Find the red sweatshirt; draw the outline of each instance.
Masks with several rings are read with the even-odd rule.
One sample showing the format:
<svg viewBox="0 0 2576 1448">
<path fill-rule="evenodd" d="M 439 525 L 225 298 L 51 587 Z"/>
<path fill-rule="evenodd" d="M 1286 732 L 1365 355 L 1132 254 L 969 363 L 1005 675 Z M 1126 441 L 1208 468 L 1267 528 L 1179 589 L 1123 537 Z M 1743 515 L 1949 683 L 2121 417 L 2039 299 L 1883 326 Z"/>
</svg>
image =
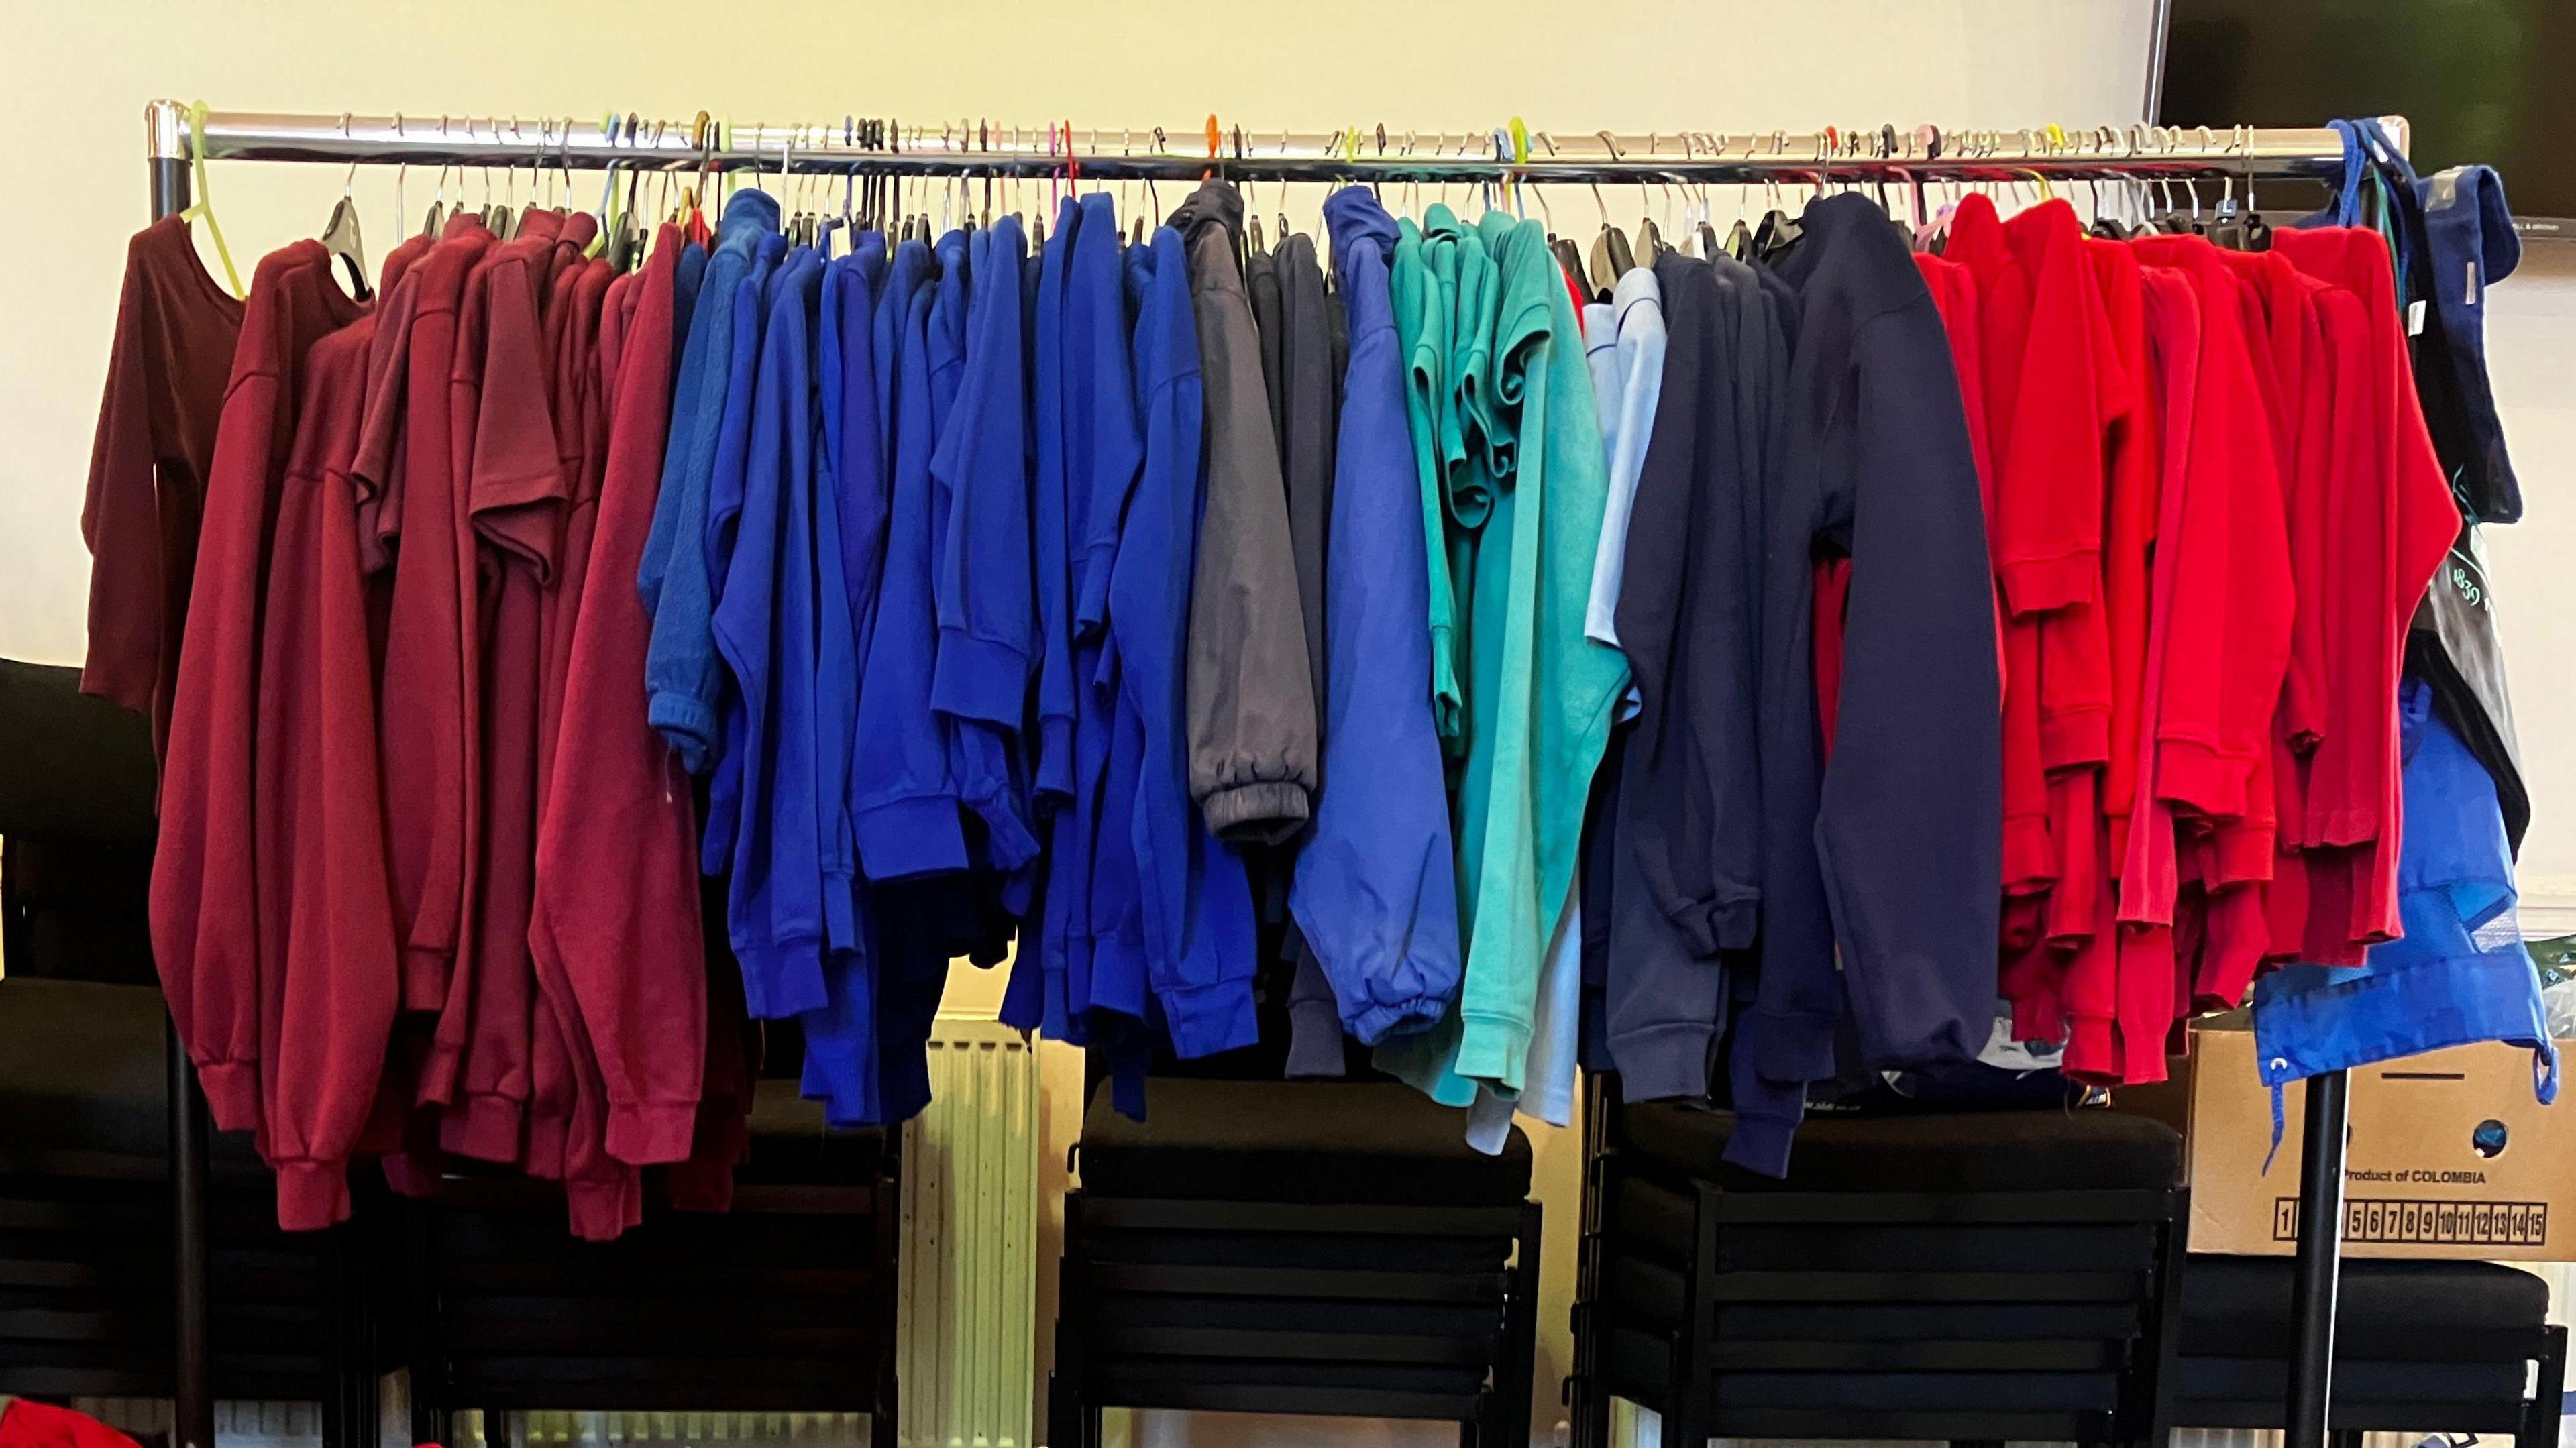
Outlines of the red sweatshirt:
<svg viewBox="0 0 2576 1448">
<path fill-rule="evenodd" d="M 209 276 L 194 250 L 187 221 L 173 215 L 154 222 L 131 239 L 83 508 L 82 533 L 93 559 L 88 614 L 88 650 L 80 687 L 151 717 L 157 758 L 166 744 L 201 515 L 226 388 L 242 325 L 243 305 Z"/>
<path fill-rule="evenodd" d="M 2023 270 L 1989 198 L 1973 193 L 1961 203 L 1953 219 L 1947 257 L 1967 267 L 1976 284 L 1982 390 L 1986 407 L 1986 476 L 1993 480 L 1991 547 L 1996 551 L 1999 595 L 2011 601 L 2002 589 L 2004 513 L 2001 479 L 2010 465 L 2022 359 L 2031 323 L 2031 296 Z M 2056 877 L 2055 854 L 2048 835 L 2046 779 L 2042 753 L 2038 685 L 2038 637 L 2036 619 L 2014 616 L 2006 622 L 2004 686 L 2004 887 L 2010 897 L 2043 895 Z M 2037 944 L 2039 917 L 2033 908 L 2017 912 L 2007 903 L 2004 948 L 2008 953 Z"/>
<path fill-rule="evenodd" d="M 300 365 L 310 343 L 364 311 L 331 280 L 329 253 L 308 239 L 265 257 L 256 271 L 215 443 L 173 703 L 149 911 L 155 958 L 178 1032 L 198 1070 L 218 1128 L 243 1131 L 260 1125 L 260 949 L 255 917 L 253 735 L 255 724 L 261 584 L 293 422 Z"/>
<path fill-rule="evenodd" d="M 2345 409 L 2338 394 L 2336 438 L 2344 453 L 2334 472 L 2346 491 L 2335 512 L 2349 516 L 2327 569 L 2332 598 L 2324 628 L 2330 687 L 2326 728 L 2309 773 L 2309 824 L 2323 825 L 2329 842 L 2353 844 L 2340 893 L 2312 876 L 2312 920 L 2340 894 L 2349 900 L 2342 940 L 2357 947 L 2398 934 L 2395 887 L 2401 817 L 2395 702 L 2406 626 L 2457 533 L 2460 518 L 2427 432 L 2412 377 L 2387 251 L 2377 234 L 2356 228 L 2294 232 L 2279 254 L 2350 300 L 2322 299 L 2319 318 L 2341 380 L 2352 379 L 2368 408 Z M 2311 940 L 2326 944 L 2333 933 L 2312 922 Z"/>
<path fill-rule="evenodd" d="M 477 652 L 468 665 L 480 674 L 480 826 L 474 852 L 477 899 L 471 971 L 460 968 L 458 987 L 470 990 L 470 1034 L 440 1141 L 455 1154 L 496 1162 L 519 1161 L 529 1092 L 534 981 L 526 943 L 534 838 L 533 774 L 541 593 L 555 557 L 566 482 L 562 475 L 548 403 L 550 360 L 544 353 L 540 282 L 553 248 L 554 214 L 536 210 L 513 239 L 490 250 L 469 279 L 449 376 L 457 447 L 455 460 L 482 578 Z"/>
<path fill-rule="evenodd" d="M 386 799 L 387 849 L 397 932 L 403 947 L 404 1005 L 408 1011 L 437 1014 L 436 1038 L 421 1067 L 419 1099 L 442 1104 L 450 1098 L 468 1017 L 461 1005 L 450 1011 L 450 987 L 471 911 L 470 870 L 475 762 L 472 722 L 478 689 L 466 666 L 466 641 L 473 631 L 474 559 L 459 548 L 463 519 L 456 483 L 449 371 L 465 280 L 492 242 L 474 215 L 461 212 L 380 306 L 381 366 L 372 380 L 355 472 L 360 483 L 381 495 L 374 508 L 376 554 L 390 558 L 391 582 L 378 728 Z"/>
<path fill-rule="evenodd" d="M 670 398 L 678 236 L 666 226 L 645 268 L 621 296 L 634 301 L 631 322 L 603 329 L 602 360 L 615 365 L 605 458 L 556 727 L 564 746 L 553 757 L 538 836 L 531 944 L 551 1002 L 571 1001 L 575 1009 L 559 1021 L 577 1062 L 594 1065 L 608 1106 L 599 1145 L 611 1162 L 634 1166 L 677 1161 L 690 1154 L 709 1045 L 707 984 L 690 780 L 646 718 L 640 680 L 650 623 L 633 583 L 658 496 Z M 611 1175 L 580 1131 L 567 1144 L 567 1175 L 576 1180 Z M 590 1235 L 595 1224 L 576 1219 L 576 1229 Z"/>
<path fill-rule="evenodd" d="M 2155 394 L 2160 401 L 2157 545 L 2152 557 L 2148 637 L 2141 682 L 2133 815 L 2119 869 L 2118 1033 L 2124 1077 L 2135 1084 L 2164 1079 L 2165 1037 L 2189 997 L 2180 985 L 2176 940 L 2178 877 L 2174 811 L 2157 786 L 2157 731 L 2173 629 L 2184 505 L 2191 485 L 2190 450 L 2198 405 L 2202 331 L 2200 299 L 2189 278 L 2173 267 L 2143 265 L 2141 295 Z"/>
</svg>

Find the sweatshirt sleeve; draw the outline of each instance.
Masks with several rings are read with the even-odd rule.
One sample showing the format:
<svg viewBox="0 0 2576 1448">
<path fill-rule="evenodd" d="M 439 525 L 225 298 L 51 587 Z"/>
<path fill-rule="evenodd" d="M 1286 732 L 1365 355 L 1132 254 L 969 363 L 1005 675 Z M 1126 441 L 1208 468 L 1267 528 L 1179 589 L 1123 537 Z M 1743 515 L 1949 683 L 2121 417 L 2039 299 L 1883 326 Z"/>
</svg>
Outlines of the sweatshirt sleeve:
<svg viewBox="0 0 2576 1448">
<path fill-rule="evenodd" d="M 1779 493 L 1767 531 L 1761 674 L 1765 820 L 1763 936 L 1755 1009 L 1739 1023 L 1730 1069 L 1745 1122 L 1727 1148 L 1730 1162 L 1781 1175 L 1805 1084 L 1835 1074 L 1834 1033 L 1847 995 L 1865 1062 L 1874 1069 L 1966 1057 L 1982 1046 L 1995 989 L 2001 854 L 2000 688 L 1981 500 L 1950 352 L 1930 297 L 1899 251 L 1913 294 L 1852 322 L 1845 337 L 1819 306 L 1849 306 L 1850 296 L 1809 297 L 1800 341 L 1802 384 L 1826 390 L 1787 415 Z M 1818 537 L 1847 536 L 1852 561 L 1840 702 L 1829 768 L 1821 765 L 1813 689 L 1813 548 Z M 1833 425 L 1802 437 L 1798 412 L 1820 406 Z"/>
<path fill-rule="evenodd" d="M 1371 253 L 1346 278 L 1342 304 L 1358 313 L 1344 388 L 1329 527 L 1335 545 L 1327 556 L 1329 649 L 1327 763 L 1338 785 L 1317 798 L 1313 832 L 1300 851 L 1289 904 L 1340 1005 L 1341 1025 L 1365 1044 L 1431 1027 L 1457 990 L 1461 971 L 1454 856 L 1441 757 L 1426 686 L 1430 668 L 1424 547 L 1397 335 L 1385 308 L 1385 268 Z"/>
<path fill-rule="evenodd" d="M 1883 1067 L 1968 1058 L 1984 1043 L 1995 985 L 2001 806 L 1999 692 L 1977 479 L 1943 331 L 1927 296 L 1864 327 L 1858 346 L 1859 392 L 1852 481 L 1852 569 L 1840 714 L 1814 834 L 1865 1060 Z"/>
<path fill-rule="evenodd" d="M 82 517 L 83 538 L 92 557 L 88 612 L 88 645 L 81 686 L 84 692 L 109 698 L 139 713 L 153 714 L 163 675 L 165 652 L 178 642 L 164 636 L 165 565 L 158 488 L 160 449 L 154 428 L 152 391 L 153 295 L 138 259 L 139 243 L 130 252 L 94 439 Z"/>
<path fill-rule="evenodd" d="M 264 557 L 271 444 L 291 410 L 273 370 L 237 372 L 230 385 L 209 479 L 162 780 L 161 811 L 150 893 L 150 921 L 155 959 L 180 1038 L 199 1072 L 217 1129 L 238 1132 L 259 1126 L 259 988 L 252 852 L 240 846 L 253 806 L 251 742 L 256 678 L 260 568 Z"/>
<path fill-rule="evenodd" d="M 944 536 L 936 541 L 938 648 L 932 684 L 932 707 L 944 714 L 1016 731 L 1024 717 L 1037 648 L 1027 444 L 1022 308 L 1016 280 L 1021 261 L 1015 221 L 996 226 L 989 253 L 997 272 L 996 284 L 980 297 L 976 328 L 968 349 L 969 373 L 931 468 L 952 499 Z"/>
<path fill-rule="evenodd" d="M 1316 712 L 1278 453 L 1270 423 L 1251 311 L 1226 250 L 1213 236 L 1193 252 L 1193 292 L 1207 409 L 1206 497 L 1192 587 L 1185 655 L 1190 788 L 1212 831 L 1230 841 L 1277 842 L 1292 836 L 1307 820 L 1316 779 Z"/>
</svg>

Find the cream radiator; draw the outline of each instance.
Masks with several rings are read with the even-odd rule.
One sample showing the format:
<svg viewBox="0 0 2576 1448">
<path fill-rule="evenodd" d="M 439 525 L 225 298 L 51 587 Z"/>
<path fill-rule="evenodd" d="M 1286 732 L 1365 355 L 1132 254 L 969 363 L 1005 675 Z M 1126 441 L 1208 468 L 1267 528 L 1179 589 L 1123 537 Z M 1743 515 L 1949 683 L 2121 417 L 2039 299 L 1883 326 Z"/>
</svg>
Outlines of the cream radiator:
<svg viewBox="0 0 2576 1448">
<path fill-rule="evenodd" d="M 1017 1032 L 988 1019 L 941 1017 L 928 1046 L 933 1105 L 904 1132 L 898 1321 L 899 1435 L 903 1448 L 1034 1448 L 1039 1112 L 1037 1072 L 1033 1049 Z"/>
</svg>

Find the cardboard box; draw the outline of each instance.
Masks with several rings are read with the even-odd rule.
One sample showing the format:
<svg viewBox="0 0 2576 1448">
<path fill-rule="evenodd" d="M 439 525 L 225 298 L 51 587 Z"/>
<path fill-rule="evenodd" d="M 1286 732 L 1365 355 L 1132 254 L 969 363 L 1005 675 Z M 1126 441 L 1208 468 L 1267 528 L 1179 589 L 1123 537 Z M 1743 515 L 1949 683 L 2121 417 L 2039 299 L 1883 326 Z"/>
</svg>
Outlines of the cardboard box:
<svg viewBox="0 0 2576 1448">
<path fill-rule="evenodd" d="M 2537 1261 L 2576 1261 L 2576 1104 L 2542 1108 L 2535 1100 L 2530 1052 L 2487 1043 L 2389 1062 L 2351 1072 L 2344 1239 L 2351 1256 Z M 2305 1087 L 2294 1084 L 2283 1091 L 2285 1131 L 2267 1175 L 2272 1129 L 2271 1092 L 2258 1080 L 2253 1033 L 2240 1026 L 2206 1025 L 2195 1030 L 2193 1055 L 2173 1063 L 2173 1082 L 2115 1093 L 2120 1107 L 2160 1117 L 2184 1131 L 2192 1200 L 2189 1247 L 2194 1252 L 2287 1256 L 2294 1251 Z"/>
</svg>

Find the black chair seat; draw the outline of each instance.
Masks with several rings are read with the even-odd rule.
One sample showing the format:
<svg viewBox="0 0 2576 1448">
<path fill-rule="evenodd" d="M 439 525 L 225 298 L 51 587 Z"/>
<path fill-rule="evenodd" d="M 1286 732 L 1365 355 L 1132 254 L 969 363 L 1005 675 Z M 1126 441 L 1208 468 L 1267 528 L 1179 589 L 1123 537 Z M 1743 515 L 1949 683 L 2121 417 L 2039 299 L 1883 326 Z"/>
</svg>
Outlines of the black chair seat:
<svg viewBox="0 0 2576 1448">
<path fill-rule="evenodd" d="M 11 1104 L 0 1112 L 0 1152 L 81 1151 L 165 1161 L 168 1135 L 165 1011 L 160 993 L 153 987 L 15 977 L 0 984 L 0 1100 Z"/>
<path fill-rule="evenodd" d="M 2547 1320 L 2548 1284 L 2534 1274 L 2498 1264 L 2464 1261 L 2346 1258 L 2342 1260 L 2337 1319 L 2342 1330 L 2392 1328 L 2427 1334 L 2459 1329 L 2539 1329 Z M 2190 1254 L 2182 1284 L 2184 1353 L 2200 1351 L 2201 1337 L 2214 1325 L 2230 1323 L 2285 1328 L 2292 1320 L 2293 1258 Z"/>
<path fill-rule="evenodd" d="M 1501 1154 L 1487 1157 L 1462 1140 L 1463 1116 L 1404 1085 L 1380 1083 L 1229 1081 L 1154 1078 L 1148 1082 L 1146 1120 L 1133 1121 L 1114 1110 L 1106 1084 L 1096 1091 L 1085 1119 L 1079 1160 L 1084 1191 L 1092 1196 L 1314 1203 L 1481 1206 L 1519 1203 L 1530 1182 L 1530 1144 L 1515 1126 Z"/>
<path fill-rule="evenodd" d="M 2547 1337 L 2548 1284 L 2530 1273 L 2491 1263 L 2348 1258 L 2342 1263 L 2338 1302 L 2334 1426 L 2392 1430 L 2514 1432 L 2524 1427 L 2527 1365 L 2553 1351 Z M 2187 1426 L 2234 1427 L 2278 1426 L 2287 1386 L 2294 1266 L 2291 1258 L 2191 1255 L 2183 1278 L 2177 1422 Z"/>
<path fill-rule="evenodd" d="M 1734 1113 L 1696 1102 L 1655 1102 L 1623 1107 L 1628 1149 L 1673 1173 L 1722 1183 L 1731 1191 L 1980 1193 L 2174 1188 L 2182 1178 L 2182 1144 L 2173 1129 L 2145 1117 L 2105 1110 L 1865 1116 L 1813 1115 L 1799 1129 L 1787 1179 L 1775 1180 L 1729 1167 L 1721 1159 L 1734 1129 Z"/>
</svg>

